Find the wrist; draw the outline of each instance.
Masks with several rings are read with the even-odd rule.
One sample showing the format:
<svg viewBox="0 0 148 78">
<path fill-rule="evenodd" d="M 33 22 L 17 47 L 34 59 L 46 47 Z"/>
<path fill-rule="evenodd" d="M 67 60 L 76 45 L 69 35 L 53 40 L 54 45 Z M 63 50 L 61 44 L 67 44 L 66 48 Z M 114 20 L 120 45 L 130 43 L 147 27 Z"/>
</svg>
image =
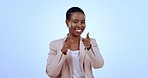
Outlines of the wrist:
<svg viewBox="0 0 148 78">
<path fill-rule="evenodd" d="M 92 45 L 90 44 L 91 45 L 87 48 L 85 49 L 90 50 L 92 46 Z"/>
<path fill-rule="evenodd" d="M 61 52 L 65 55 L 67 55 L 67 51 L 63 51 L 61 48 Z"/>
</svg>

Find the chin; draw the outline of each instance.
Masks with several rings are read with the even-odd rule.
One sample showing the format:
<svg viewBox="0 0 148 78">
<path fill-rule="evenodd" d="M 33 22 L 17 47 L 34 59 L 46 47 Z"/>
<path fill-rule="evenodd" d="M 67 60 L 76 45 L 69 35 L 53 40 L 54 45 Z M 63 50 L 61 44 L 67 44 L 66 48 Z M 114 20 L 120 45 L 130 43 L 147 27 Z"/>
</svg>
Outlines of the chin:
<svg viewBox="0 0 148 78">
<path fill-rule="evenodd" d="M 75 34 L 76 38 L 77 37 L 81 36 L 81 34 Z"/>
</svg>

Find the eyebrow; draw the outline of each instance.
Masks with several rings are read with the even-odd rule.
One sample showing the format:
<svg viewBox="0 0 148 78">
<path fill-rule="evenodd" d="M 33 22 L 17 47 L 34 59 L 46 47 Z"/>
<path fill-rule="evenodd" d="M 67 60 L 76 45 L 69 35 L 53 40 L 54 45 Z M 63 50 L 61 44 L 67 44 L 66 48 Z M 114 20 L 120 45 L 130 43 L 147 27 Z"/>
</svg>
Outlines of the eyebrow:
<svg viewBox="0 0 148 78">
<path fill-rule="evenodd" d="M 85 21 L 85 19 L 82 20 L 74 19 L 71 21 Z"/>
</svg>

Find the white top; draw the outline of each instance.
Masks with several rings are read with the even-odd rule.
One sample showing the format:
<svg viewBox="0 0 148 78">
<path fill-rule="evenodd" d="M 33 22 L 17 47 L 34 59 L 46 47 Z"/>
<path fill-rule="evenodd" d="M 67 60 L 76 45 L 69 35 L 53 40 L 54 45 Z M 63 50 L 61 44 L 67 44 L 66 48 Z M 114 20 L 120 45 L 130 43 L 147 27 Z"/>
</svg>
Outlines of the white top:
<svg viewBox="0 0 148 78">
<path fill-rule="evenodd" d="M 84 78 L 84 74 L 83 76 L 80 66 L 79 54 L 79 50 L 75 50 L 77 51 L 71 51 L 72 61 L 72 66 L 73 64 L 72 69 L 72 78 Z"/>
</svg>

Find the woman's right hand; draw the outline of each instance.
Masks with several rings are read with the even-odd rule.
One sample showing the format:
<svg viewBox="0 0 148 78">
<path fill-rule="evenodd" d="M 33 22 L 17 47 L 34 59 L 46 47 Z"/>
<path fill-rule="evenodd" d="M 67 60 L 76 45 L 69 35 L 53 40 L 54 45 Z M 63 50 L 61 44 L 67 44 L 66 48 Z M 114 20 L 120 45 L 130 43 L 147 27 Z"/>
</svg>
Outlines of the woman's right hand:
<svg viewBox="0 0 148 78">
<path fill-rule="evenodd" d="M 70 49 L 71 45 L 69 35 L 64 42 L 63 45 L 63 46 L 61 50 L 61 51 L 65 56 L 67 54 L 67 50 Z"/>
</svg>

